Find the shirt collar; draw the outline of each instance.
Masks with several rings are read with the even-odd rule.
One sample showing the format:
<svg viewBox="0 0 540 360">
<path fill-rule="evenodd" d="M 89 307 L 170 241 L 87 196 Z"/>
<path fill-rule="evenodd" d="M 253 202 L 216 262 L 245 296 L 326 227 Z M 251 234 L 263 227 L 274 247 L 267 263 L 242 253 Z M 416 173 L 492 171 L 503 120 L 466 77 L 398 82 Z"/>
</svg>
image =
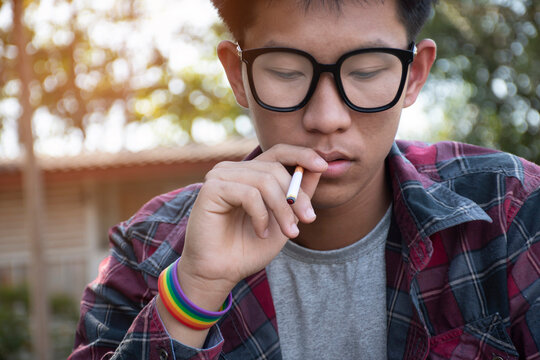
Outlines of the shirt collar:
<svg viewBox="0 0 540 360">
<path fill-rule="evenodd" d="M 425 153 L 421 155 L 415 153 L 415 164 L 401 151 L 400 146 L 404 148 L 412 143 L 402 141 L 394 144 L 387 158 L 387 162 L 393 189 L 394 199 L 394 204 L 402 202 L 422 237 L 428 237 L 434 233 L 465 222 L 481 220 L 491 222 L 492 220 L 484 210 L 475 202 L 454 192 L 442 182 L 433 180 L 430 174 L 423 173 L 418 170 L 423 165 L 420 161 L 429 162 L 432 158 L 431 154 L 435 149 L 427 147 L 420 147 L 416 149 L 425 149 Z"/>
<path fill-rule="evenodd" d="M 420 270 L 427 265 L 431 257 L 433 250 L 431 241 L 429 237 L 437 232 L 471 221 L 482 221 L 493 222 L 488 214 L 475 202 L 454 192 L 439 178 L 437 173 L 421 172 L 423 167 L 432 169 L 436 162 L 436 149 L 432 147 L 421 146 L 415 147 L 414 143 L 402 141 L 394 143 L 387 158 L 387 164 L 392 185 L 394 205 L 394 216 L 398 227 L 408 250 L 410 259 L 414 269 Z"/>
</svg>

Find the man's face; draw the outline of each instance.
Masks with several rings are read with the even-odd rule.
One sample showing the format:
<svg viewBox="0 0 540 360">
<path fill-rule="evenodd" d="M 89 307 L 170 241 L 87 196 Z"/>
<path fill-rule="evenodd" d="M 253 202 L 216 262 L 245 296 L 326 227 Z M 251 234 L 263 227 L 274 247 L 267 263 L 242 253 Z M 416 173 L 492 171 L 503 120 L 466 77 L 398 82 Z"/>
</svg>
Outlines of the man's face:
<svg viewBox="0 0 540 360">
<path fill-rule="evenodd" d="M 384 162 L 394 140 L 398 125 L 404 97 L 391 109 L 373 114 L 356 112 L 348 107 L 339 95 L 332 74 L 328 73 L 322 74 L 314 94 L 306 106 L 299 110 L 287 113 L 282 113 L 266 110 L 257 104 L 249 88 L 245 64 L 243 64 L 243 81 L 247 96 L 246 100 L 252 115 L 255 129 L 262 149 L 266 150 L 278 143 L 298 145 L 314 149 L 329 162 L 329 169 L 322 176 L 313 199 L 314 208 L 332 208 L 369 194 L 374 188 L 379 188 L 385 177 Z M 394 1 L 345 2 L 340 11 L 330 10 L 325 6 L 316 5 L 306 10 L 295 1 L 275 1 L 269 6 L 260 1 L 256 7 L 256 22 L 245 33 L 244 49 L 271 47 L 283 47 L 300 49 L 312 55 L 320 64 L 333 64 L 342 54 L 356 49 L 372 47 L 385 47 L 407 49 L 408 44 L 404 25 L 399 21 Z"/>
</svg>

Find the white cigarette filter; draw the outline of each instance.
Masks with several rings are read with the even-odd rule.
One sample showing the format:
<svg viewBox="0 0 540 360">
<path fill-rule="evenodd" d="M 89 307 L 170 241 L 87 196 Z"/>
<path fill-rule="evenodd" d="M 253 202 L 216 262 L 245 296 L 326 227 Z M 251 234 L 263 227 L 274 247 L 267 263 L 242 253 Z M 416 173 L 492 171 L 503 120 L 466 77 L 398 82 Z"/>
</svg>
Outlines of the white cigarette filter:
<svg viewBox="0 0 540 360">
<path fill-rule="evenodd" d="M 290 205 L 294 204 L 297 198 L 299 192 L 304 170 L 301 166 L 296 166 L 295 170 L 290 183 L 287 193 L 287 201 Z"/>
</svg>

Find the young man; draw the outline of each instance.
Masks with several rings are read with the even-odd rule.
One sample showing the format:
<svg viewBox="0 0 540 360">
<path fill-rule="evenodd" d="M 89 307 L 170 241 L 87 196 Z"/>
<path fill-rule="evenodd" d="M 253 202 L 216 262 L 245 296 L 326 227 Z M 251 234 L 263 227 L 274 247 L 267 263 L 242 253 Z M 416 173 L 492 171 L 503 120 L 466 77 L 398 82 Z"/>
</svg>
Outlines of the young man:
<svg viewBox="0 0 540 360">
<path fill-rule="evenodd" d="M 430 1 L 375 0 L 311 1 L 306 0 L 214 1 L 239 45 L 226 41 L 218 45 L 218 54 L 239 104 L 250 109 L 260 146 L 245 162 L 220 164 L 208 173 L 204 182 L 153 199 L 130 220 L 115 227 L 111 233 L 112 253 L 101 265 L 99 278 L 85 290 L 73 359 L 111 357 L 117 359 L 282 359 L 540 359 L 540 168 L 511 155 L 451 142 L 433 145 L 394 140 L 402 109 L 414 103 L 435 59 L 436 47 L 431 39 L 413 43 L 431 8 Z M 285 199 L 293 168 L 299 164 L 304 170 L 300 193 L 292 207 Z"/>
</svg>

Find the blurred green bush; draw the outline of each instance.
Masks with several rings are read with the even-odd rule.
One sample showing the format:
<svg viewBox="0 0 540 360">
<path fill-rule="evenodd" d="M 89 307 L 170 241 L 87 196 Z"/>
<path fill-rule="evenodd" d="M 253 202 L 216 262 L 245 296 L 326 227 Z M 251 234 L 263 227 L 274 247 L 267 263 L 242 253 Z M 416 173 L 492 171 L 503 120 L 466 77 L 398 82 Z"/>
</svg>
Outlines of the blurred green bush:
<svg viewBox="0 0 540 360">
<path fill-rule="evenodd" d="M 32 348 L 30 326 L 30 302 L 28 286 L 24 285 L 11 286 L 7 285 L 0 285 L 0 360 L 22 360 L 31 359 Z M 49 303 L 50 318 L 49 331 L 52 355 L 53 359 L 67 358 L 73 346 L 75 330 L 78 318 L 78 307 L 76 301 L 71 297 L 65 294 L 52 294 Z"/>
</svg>

